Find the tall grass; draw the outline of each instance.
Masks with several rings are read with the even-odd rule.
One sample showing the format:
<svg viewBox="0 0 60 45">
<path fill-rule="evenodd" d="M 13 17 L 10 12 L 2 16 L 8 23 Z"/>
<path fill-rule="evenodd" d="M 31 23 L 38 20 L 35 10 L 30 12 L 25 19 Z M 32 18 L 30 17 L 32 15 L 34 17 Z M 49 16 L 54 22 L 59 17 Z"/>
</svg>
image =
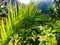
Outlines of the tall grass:
<svg viewBox="0 0 60 45">
<path fill-rule="evenodd" d="M 29 28 L 29 24 L 30 25 L 32 20 L 34 20 L 31 18 L 34 18 L 34 14 L 35 14 L 33 11 L 33 7 L 35 6 L 29 5 L 23 8 L 22 5 L 19 5 L 14 11 L 14 7 L 11 5 L 9 6 L 8 7 L 8 17 L 6 19 L 6 25 L 5 25 L 2 17 L 2 21 L 1 32 L 1 37 L 2 41 L 1 39 L 2 45 L 7 39 L 7 38 L 11 37 L 9 36 L 17 32 L 19 28 L 22 29 L 24 28 L 25 29 Z M 31 24 L 31 26 L 32 26 L 32 25 Z"/>
</svg>

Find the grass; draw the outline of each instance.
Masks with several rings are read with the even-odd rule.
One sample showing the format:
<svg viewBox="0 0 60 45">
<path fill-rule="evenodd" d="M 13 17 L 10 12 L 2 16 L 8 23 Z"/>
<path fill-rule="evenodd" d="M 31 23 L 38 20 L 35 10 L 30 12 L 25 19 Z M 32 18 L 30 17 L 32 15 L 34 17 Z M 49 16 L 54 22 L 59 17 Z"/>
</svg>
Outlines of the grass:
<svg viewBox="0 0 60 45">
<path fill-rule="evenodd" d="M 39 8 L 34 9 L 34 5 L 35 7 L 34 3 L 32 6 L 32 4 L 28 5 L 27 6 L 23 8 L 24 7 L 20 4 L 15 10 L 14 7 L 15 6 L 9 5 L 8 8 L 8 16 L 9 17 L 5 18 L 5 23 L 7 24 L 4 24 L 4 19 L 3 17 L 1 23 L 2 21 L 2 25 L 0 27 L 1 30 L 0 31 L 1 36 L 0 39 L 0 45 L 57 45 L 56 34 L 56 32 L 58 32 L 57 28 L 58 30 L 60 26 L 60 23 L 60 22 L 58 21 L 53 21 L 53 19 L 48 16 L 45 16 L 42 14 L 41 10 L 37 9 Z M 43 17 L 43 15 L 44 16 L 44 20 Z M 59 23 L 58 23 L 56 22 L 59 22 Z"/>
</svg>

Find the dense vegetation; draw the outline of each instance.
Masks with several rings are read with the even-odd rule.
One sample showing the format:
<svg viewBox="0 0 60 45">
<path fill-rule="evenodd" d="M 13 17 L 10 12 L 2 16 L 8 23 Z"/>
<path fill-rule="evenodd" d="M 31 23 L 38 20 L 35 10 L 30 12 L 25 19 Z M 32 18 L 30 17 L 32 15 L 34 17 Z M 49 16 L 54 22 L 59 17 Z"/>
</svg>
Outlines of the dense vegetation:
<svg viewBox="0 0 60 45">
<path fill-rule="evenodd" d="M 7 6 L 6 8 L 8 9 L 8 13 L 7 16 L 1 16 L 6 13 L 2 13 L 4 12 L 2 8 L 1 7 L 0 5 L 0 13 L 1 11 L 0 18 L 0 45 L 59 45 L 60 43 L 60 19 L 59 18 L 60 14 L 59 13 L 60 9 L 59 4 L 58 6 L 55 0 L 56 5 L 54 6 L 49 6 L 47 7 L 48 15 L 42 13 L 42 11 L 38 8 L 36 7 L 35 9 L 35 4 L 31 4 L 27 5 L 24 7 L 23 8 L 22 4 L 19 4 L 16 9 L 14 9 L 16 5 L 12 6 L 12 5 Z M 58 8 L 58 10 L 54 10 L 57 6 Z"/>
</svg>

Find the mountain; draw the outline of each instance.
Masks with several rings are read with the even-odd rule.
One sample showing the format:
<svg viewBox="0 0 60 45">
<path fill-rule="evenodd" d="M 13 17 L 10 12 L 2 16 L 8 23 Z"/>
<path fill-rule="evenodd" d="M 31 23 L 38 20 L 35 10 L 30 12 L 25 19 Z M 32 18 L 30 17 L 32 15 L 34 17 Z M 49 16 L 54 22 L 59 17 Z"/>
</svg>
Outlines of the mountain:
<svg viewBox="0 0 60 45">
<path fill-rule="evenodd" d="M 37 7 L 42 10 L 43 13 L 47 13 L 47 7 L 53 5 L 53 1 L 51 0 L 41 0 L 37 3 Z"/>
</svg>

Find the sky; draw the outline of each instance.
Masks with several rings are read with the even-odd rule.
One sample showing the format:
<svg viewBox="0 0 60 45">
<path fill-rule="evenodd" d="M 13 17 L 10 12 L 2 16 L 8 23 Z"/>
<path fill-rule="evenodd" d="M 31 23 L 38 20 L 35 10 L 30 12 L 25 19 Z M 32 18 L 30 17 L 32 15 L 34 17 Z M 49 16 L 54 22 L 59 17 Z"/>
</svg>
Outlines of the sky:
<svg viewBox="0 0 60 45">
<path fill-rule="evenodd" d="M 30 0 L 17 0 L 20 2 L 25 4 L 29 4 L 30 2 Z"/>
<path fill-rule="evenodd" d="M 29 4 L 31 2 L 44 2 L 42 1 L 49 2 L 47 1 L 53 2 L 53 0 L 19 0 L 17 1 L 25 4 Z"/>
</svg>

